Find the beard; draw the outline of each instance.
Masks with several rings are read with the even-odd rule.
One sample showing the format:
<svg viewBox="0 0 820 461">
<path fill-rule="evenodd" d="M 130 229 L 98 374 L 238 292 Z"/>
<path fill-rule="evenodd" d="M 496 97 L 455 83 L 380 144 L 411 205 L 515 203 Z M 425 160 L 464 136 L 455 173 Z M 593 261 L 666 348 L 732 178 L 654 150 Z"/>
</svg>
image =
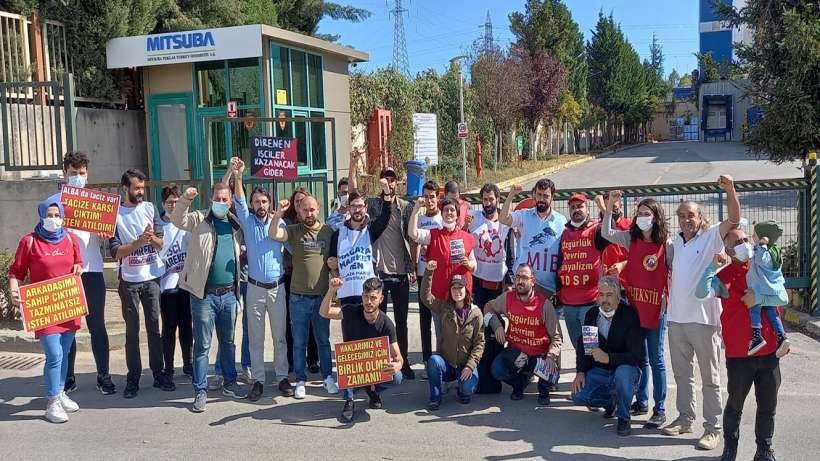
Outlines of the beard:
<svg viewBox="0 0 820 461">
<path fill-rule="evenodd" d="M 315 217 L 310 216 L 303 219 L 302 222 L 304 224 L 308 227 L 312 227 L 316 224 L 317 220 Z"/>
<path fill-rule="evenodd" d="M 525 296 L 529 294 L 532 290 L 532 287 L 530 286 L 525 285 L 521 284 L 516 284 L 515 289 L 516 289 L 516 293 L 521 296 Z"/>
<path fill-rule="evenodd" d="M 254 214 L 259 220 L 263 221 L 267 218 L 268 214 L 268 211 L 264 208 L 258 208 L 260 209 L 255 210 Z"/>
<path fill-rule="evenodd" d="M 365 217 L 364 213 L 358 212 L 356 213 L 351 214 L 351 217 L 350 217 L 353 222 L 360 223 L 364 221 Z"/>
<path fill-rule="evenodd" d="M 133 194 L 130 192 L 128 192 L 128 198 L 129 202 L 137 204 L 141 203 L 143 200 L 144 194 L 138 193 L 137 194 Z"/>
<path fill-rule="evenodd" d="M 588 219 L 587 215 L 583 213 L 579 212 L 574 212 L 576 213 L 572 213 L 571 217 L 572 221 L 577 223 L 584 222 Z"/>
<path fill-rule="evenodd" d="M 536 208 L 539 213 L 544 213 L 550 210 L 551 209 L 551 205 L 550 203 L 542 202 L 537 202 L 536 204 Z"/>
<path fill-rule="evenodd" d="M 488 218 L 494 215 L 498 209 L 496 205 L 491 207 L 483 207 L 483 214 L 485 218 Z"/>
</svg>

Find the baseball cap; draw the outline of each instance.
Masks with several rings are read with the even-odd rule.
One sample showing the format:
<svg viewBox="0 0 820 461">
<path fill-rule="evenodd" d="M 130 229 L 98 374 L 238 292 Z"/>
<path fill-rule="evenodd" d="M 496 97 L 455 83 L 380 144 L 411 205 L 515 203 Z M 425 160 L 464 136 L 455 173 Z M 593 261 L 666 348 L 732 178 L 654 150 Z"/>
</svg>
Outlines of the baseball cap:
<svg viewBox="0 0 820 461">
<path fill-rule="evenodd" d="M 576 200 L 581 202 L 584 203 L 588 201 L 588 197 L 583 193 L 577 192 L 573 192 L 570 196 L 568 203 L 572 203 L 571 202 Z"/>
<path fill-rule="evenodd" d="M 451 287 L 455 285 L 459 285 L 465 287 L 467 286 L 466 278 L 462 275 L 458 274 L 454 274 L 451 278 L 450 283 L 450 287 Z"/>
<path fill-rule="evenodd" d="M 392 167 L 386 167 L 384 168 L 383 168 L 380 174 L 380 179 L 390 177 L 397 179 L 398 177 L 395 171 Z"/>
</svg>

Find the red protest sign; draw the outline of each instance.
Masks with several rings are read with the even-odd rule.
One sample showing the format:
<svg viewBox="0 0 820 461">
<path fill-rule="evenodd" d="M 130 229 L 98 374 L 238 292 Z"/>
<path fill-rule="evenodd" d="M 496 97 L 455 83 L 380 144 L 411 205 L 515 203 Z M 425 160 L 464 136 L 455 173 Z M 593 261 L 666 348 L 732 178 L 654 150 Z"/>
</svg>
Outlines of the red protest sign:
<svg viewBox="0 0 820 461">
<path fill-rule="evenodd" d="M 66 185 L 62 187 L 61 200 L 65 210 L 64 227 L 68 228 L 109 235 L 114 234 L 120 199 L 118 195 L 91 189 L 81 188 Z"/>
<path fill-rule="evenodd" d="M 32 332 L 87 315 L 88 310 L 81 278 L 79 275 L 67 275 L 20 287 L 20 294 L 25 332 Z"/>
<path fill-rule="evenodd" d="M 389 381 L 393 379 L 392 373 L 383 373 L 383 369 L 390 359 L 389 352 L 389 339 L 386 335 L 381 337 L 335 344 L 335 349 L 337 365 L 337 379 L 338 387 L 342 389 L 366 386 Z"/>
<path fill-rule="evenodd" d="M 293 138 L 285 138 L 253 136 L 251 140 L 251 172 L 252 176 L 261 178 L 287 180 L 294 180 L 298 178 L 297 163 L 297 146 L 298 140 Z"/>
</svg>

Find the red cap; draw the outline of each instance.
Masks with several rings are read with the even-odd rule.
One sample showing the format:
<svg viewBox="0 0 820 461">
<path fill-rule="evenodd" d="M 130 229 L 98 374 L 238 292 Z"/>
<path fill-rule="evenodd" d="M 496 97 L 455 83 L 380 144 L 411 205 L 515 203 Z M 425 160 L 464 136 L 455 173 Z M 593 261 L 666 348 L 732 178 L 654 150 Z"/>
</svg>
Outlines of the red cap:
<svg viewBox="0 0 820 461">
<path fill-rule="evenodd" d="M 573 192 L 570 197 L 568 201 L 568 203 L 570 203 L 575 200 L 585 203 L 588 201 L 588 197 L 583 193 L 577 192 Z"/>
</svg>

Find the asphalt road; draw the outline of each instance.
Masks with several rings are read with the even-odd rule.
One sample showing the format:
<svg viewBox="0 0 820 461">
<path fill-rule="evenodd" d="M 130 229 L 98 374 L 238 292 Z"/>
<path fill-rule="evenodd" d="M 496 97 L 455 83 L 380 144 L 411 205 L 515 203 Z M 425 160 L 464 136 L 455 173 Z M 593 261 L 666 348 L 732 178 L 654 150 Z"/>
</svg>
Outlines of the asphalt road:
<svg viewBox="0 0 820 461">
<path fill-rule="evenodd" d="M 191 413 L 192 388 L 178 377 L 176 392 L 167 393 L 151 388 L 148 375 L 144 373 L 140 395 L 135 400 L 124 400 L 121 395 L 103 396 L 93 389 L 95 374 L 91 353 L 79 353 L 77 365 L 80 389 L 72 395 L 82 408 L 65 425 L 52 425 L 43 419 L 44 400 L 40 365 L 25 371 L 0 370 L 0 438 L 6 451 L 23 460 L 78 459 L 242 459 L 339 460 L 391 460 L 422 459 L 487 460 L 540 459 L 563 461 L 663 460 L 707 460 L 719 457 L 719 451 L 705 453 L 694 449 L 702 420 L 696 422 L 696 433 L 678 439 L 640 428 L 643 417 L 636 417 L 631 438 L 617 437 L 612 422 L 566 400 L 575 365 L 572 349 L 564 349 L 565 369 L 551 407 L 537 407 L 535 384 L 531 384 L 523 401 L 511 402 L 507 386 L 500 395 L 476 395 L 470 405 L 460 405 L 451 389 L 440 410 L 433 415 L 424 409 L 427 398 L 427 381 L 408 381 L 384 394 L 384 410 L 368 410 L 364 400 L 359 400 L 355 424 L 342 424 L 338 418 L 342 403 L 339 397 L 327 396 L 316 381 L 308 391 L 308 398 L 302 401 L 279 397 L 272 399 L 274 385 L 268 385 L 260 402 L 232 401 L 212 392 L 205 414 Z M 820 444 L 816 429 L 820 423 L 818 383 L 820 379 L 820 344 L 800 334 L 790 333 L 794 351 L 782 361 L 783 384 L 780 391 L 775 447 L 781 461 L 817 460 Z M 754 397 L 748 396 L 742 427 L 741 460 L 753 457 Z M 124 352 L 113 350 L 111 368 L 120 391 L 124 383 Z M 411 358 L 418 363 L 418 315 L 411 312 Z M 674 416 L 675 387 L 670 374 L 669 415 Z M 339 324 L 332 325 L 333 336 L 338 340 Z M 267 359 L 272 360 L 269 345 Z M 143 346 L 143 360 L 148 354 Z"/>
</svg>

